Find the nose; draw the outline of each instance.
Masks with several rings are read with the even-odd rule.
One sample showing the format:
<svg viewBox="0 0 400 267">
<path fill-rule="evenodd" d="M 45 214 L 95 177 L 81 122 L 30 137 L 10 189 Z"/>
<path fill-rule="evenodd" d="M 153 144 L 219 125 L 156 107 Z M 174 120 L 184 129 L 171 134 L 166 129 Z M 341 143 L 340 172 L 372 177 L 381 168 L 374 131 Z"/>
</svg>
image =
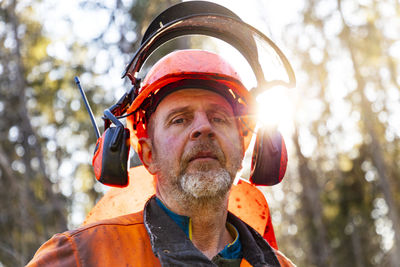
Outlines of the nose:
<svg viewBox="0 0 400 267">
<path fill-rule="evenodd" d="M 193 128 L 190 134 L 190 138 L 193 140 L 201 138 L 214 138 L 215 134 L 215 133 L 211 124 L 206 114 L 202 113 L 201 114 L 197 114 L 197 115 L 194 120 L 193 127 Z"/>
</svg>

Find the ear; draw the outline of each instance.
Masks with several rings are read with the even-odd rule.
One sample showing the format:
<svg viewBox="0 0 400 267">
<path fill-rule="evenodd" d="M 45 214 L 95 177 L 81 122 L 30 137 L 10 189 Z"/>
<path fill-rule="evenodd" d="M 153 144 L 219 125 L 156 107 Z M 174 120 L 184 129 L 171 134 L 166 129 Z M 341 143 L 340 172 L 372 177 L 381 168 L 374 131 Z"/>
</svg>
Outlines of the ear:
<svg viewBox="0 0 400 267">
<path fill-rule="evenodd" d="M 153 175 L 155 174 L 156 170 L 156 166 L 153 157 L 153 148 L 151 140 L 148 138 L 140 138 L 138 141 L 138 153 L 139 157 L 143 164 L 149 172 Z"/>
</svg>

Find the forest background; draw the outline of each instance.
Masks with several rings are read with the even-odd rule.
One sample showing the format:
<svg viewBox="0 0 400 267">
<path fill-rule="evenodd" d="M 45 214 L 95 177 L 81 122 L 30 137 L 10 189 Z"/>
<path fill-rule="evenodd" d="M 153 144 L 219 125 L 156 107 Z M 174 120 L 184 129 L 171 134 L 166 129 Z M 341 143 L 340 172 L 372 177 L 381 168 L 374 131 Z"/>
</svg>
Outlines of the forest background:
<svg viewBox="0 0 400 267">
<path fill-rule="evenodd" d="M 245 1 L 221 1 L 216 2 L 229 7 L 246 21 L 262 31 L 280 46 L 292 63 L 298 79 L 297 88 L 290 91 L 280 103 L 282 116 L 278 122 L 289 149 L 289 167 L 284 182 L 271 188 L 262 188 L 269 203 L 280 249 L 299 266 L 398 266 L 400 261 L 400 43 L 400 0 L 361 0 Z M 30 260 L 38 247 L 55 233 L 76 227 L 82 222 L 87 213 L 107 189 L 95 181 L 90 161 L 96 139 L 87 114 L 73 80 L 74 76 L 79 75 L 98 122 L 103 110 L 115 102 L 129 87 L 120 77 L 122 70 L 137 48 L 144 30 L 155 16 L 178 0 L 116 0 L 102 1 L 0 0 L 0 266 L 22 266 Z"/>
</svg>

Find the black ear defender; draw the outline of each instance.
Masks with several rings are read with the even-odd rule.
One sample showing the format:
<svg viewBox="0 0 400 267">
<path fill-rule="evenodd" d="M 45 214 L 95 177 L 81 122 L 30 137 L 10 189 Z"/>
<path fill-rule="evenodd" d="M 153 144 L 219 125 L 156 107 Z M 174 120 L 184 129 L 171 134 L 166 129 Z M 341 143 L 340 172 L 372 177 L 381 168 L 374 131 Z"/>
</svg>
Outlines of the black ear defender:
<svg viewBox="0 0 400 267">
<path fill-rule="evenodd" d="M 79 81 L 78 77 L 75 77 L 75 81 L 80 91 L 94 128 L 97 137 L 97 141 L 92 162 L 96 179 L 100 182 L 106 185 L 118 187 L 124 187 L 128 185 L 128 160 L 130 148 L 130 144 L 129 140 L 130 136 L 129 129 L 125 128 L 123 124 L 118 119 L 114 114 L 122 113 L 126 111 L 120 108 L 124 102 L 129 101 L 129 96 L 131 92 L 123 96 L 118 103 L 109 109 L 105 109 L 103 120 L 104 120 L 105 130 L 101 137 L 88 101 Z M 112 122 L 115 126 L 111 126 Z"/>
<path fill-rule="evenodd" d="M 120 187 L 124 187 L 128 185 L 128 161 L 130 146 L 129 140 L 130 136 L 129 130 L 113 115 L 109 109 L 104 110 L 104 120 L 110 120 L 115 126 L 111 126 L 105 130 L 102 136 L 98 139 L 95 150 L 92 163 L 96 178 L 100 182 L 106 185 Z"/>
<path fill-rule="evenodd" d="M 263 127 L 257 131 L 256 140 L 253 152 L 251 165 L 250 182 L 256 185 L 262 185 L 271 186 L 280 183 L 284 176 L 286 171 L 288 158 L 287 153 L 286 146 L 282 135 L 275 129 Z"/>
</svg>

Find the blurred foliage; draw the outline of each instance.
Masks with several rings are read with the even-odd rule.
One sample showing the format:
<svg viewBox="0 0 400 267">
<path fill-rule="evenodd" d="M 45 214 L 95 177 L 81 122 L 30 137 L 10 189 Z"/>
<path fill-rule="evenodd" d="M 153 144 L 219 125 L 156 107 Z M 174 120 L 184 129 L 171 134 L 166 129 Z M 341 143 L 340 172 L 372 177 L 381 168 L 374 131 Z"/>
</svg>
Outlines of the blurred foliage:
<svg viewBox="0 0 400 267">
<path fill-rule="evenodd" d="M 398 68 L 400 60 L 399 38 L 400 20 L 400 5 L 398 1 L 352 1 L 344 0 L 332 1 L 319 0 L 305 2 L 300 15 L 302 22 L 288 26 L 284 35 L 297 70 L 299 98 L 297 109 L 296 128 L 293 137 L 294 149 L 286 182 L 282 186 L 286 194 L 292 197 L 296 206 L 292 209 L 278 208 L 281 224 L 277 226 L 279 245 L 300 266 L 398 266 L 400 261 L 399 196 L 399 156 L 400 74 Z"/>
<path fill-rule="evenodd" d="M 291 140 L 285 140 L 291 149 L 287 176 L 282 184 L 268 190 L 269 197 L 278 199 L 275 205 L 271 202 L 272 216 L 280 249 L 299 266 L 398 266 L 400 254 L 399 206 L 400 200 L 400 123 L 400 72 L 398 67 L 400 59 L 400 2 L 387 0 L 366 0 L 362 1 L 342 0 L 305 1 L 297 22 L 288 26 L 282 35 L 298 78 L 295 126 Z M 0 266 L 22 266 L 29 260 L 40 245 L 54 234 L 77 226 L 105 190 L 95 181 L 90 163 L 95 140 L 91 124 L 73 79 L 78 74 L 99 124 L 102 111 L 115 102 L 130 85 L 110 79 L 121 74 L 109 72 L 116 68 L 120 72 L 137 48 L 145 29 L 154 16 L 177 1 L 145 0 L 121 1 L 78 1 L 80 11 L 107 14 L 108 20 L 105 27 L 93 37 L 83 39 L 69 32 L 69 37 L 57 39 L 46 31 L 38 8 L 52 1 L 24 1 L 9 0 L 0 2 L 0 137 L 0 208 Z M 73 28 L 72 18 L 62 18 L 68 27 Z M 165 47 L 163 53 L 172 49 L 185 40 Z M 262 17 L 264 13 L 261 9 L 257 15 Z M 60 24 L 57 29 L 65 30 Z"/>
<path fill-rule="evenodd" d="M 90 159 L 96 140 L 86 111 L 81 104 L 81 98 L 73 79 L 76 74 L 80 76 L 89 101 L 94 101 L 96 105 L 92 105 L 93 112 L 98 118 L 104 109 L 115 102 L 117 93 L 104 91 L 101 78 L 117 61 L 112 59 L 103 71 L 93 70 L 99 59 L 96 52 L 114 47 L 126 63 L 136 48 L 144 27 L 147 23 L 142 20 L 154 17 L 156 13 L 170 5 L 172 1 L 135 1 L 125 6 L 121 1 L 117 1 L 111 6 L 106 6 L 94 1 L 82 1 L 80 8 L 88 10 L 107 11 L 110 15 L 109 25 L 95 38 L 89 41 L 96 49 L 91 49 L 86 42 L 78 39 L 63 42 L 61 51 L 66 51 L 66 56 L 58 55 L 57 51 L 60 40 L 54 40 L 45 30 L 39 15 L 35 10 L 45 1 L 0 1 L 0 113 L 2 117 L 0 124 L 0 180 L 2 184 L 0 191 L 1 214 L 0 219 L 0 263 L 6 266 L 22 266 L 28 262 L 40 245 L 54 234 L 76 226 L 99 198 L 104 190 L 101 186 L 95 184 Z M 136 38 L 128 41 L 122 33 L 118 41 L 111 43 L 106 40 L 106 34 L 116 26 L 121 33 L 133 32 Z M 64 20 L 72 26 L 72 21 L 68 18 Z M 120 15 L 127 23 L 121 23 Z"/>
</svg>

